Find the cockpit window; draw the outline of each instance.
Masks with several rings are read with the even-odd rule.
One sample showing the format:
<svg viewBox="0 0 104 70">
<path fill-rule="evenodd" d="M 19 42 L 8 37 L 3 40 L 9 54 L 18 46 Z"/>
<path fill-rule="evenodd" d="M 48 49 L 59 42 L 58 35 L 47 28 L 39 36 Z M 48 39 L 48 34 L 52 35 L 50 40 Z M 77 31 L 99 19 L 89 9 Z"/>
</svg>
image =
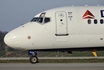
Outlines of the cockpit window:
<svg viewBox="0 0 104 70">
<path fill-rule="evenodd" d="M 42 13 L 42 15 L 41 13 L 39 17 L 35 17 L 30 21 L 33 22 L 44 23 L 42 24 L 50 22 L 50 18 L 49 17 L 45 17 L 45 14 L 47 13 Z"/>
<path fill-rule="evenodd" d="M 37 22 L 42 23 L 43 21 L 43 17 L 39 17 L 37 20 Z"/>
<path fill-rule="evenodd" d="M 50 22 L 50 18 L 46 17 L 44 21 L 44 23 Z"/>
<path fill-rule="evenodd" d="M 39 17 L 35 17 L 30 21 L 32 22 L 36 22 L 37 21 Z"/>
<path fill-rule="evenodd" d="M 45 17 L 45 14 L 47 13 L 42 13 L 41 12 L 40 17 Z"/>
</svg>

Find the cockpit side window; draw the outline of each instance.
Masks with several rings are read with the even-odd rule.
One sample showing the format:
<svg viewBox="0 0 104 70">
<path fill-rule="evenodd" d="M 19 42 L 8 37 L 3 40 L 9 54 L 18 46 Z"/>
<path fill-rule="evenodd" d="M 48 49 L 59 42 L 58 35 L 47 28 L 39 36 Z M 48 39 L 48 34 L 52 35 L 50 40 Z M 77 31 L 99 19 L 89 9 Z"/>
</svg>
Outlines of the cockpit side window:
<svg viewBox="0 0 104 70">
<path fill-rule="evenodd" d="M 50 22 L 50 18 L 46 17 L 45 16 L 44 23 L 46 23 Z"/>
</svg>

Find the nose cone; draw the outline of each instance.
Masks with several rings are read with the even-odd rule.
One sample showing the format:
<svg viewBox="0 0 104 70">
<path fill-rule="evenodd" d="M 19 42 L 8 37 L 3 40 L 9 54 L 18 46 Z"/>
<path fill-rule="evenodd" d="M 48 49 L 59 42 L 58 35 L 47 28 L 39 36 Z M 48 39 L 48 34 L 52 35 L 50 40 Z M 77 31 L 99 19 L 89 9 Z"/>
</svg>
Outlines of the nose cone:
<svg viewBox="0 0 104 70">
<path fill-rule="evenodd" d="M 4 38 L 4 41 L 7 46 L 8 44 L 8 46 L 13 48 L 14 46 L 15 48 L 14 39 L 15 37 L 13 32 L 9 32 L 9 34 L 8 32 Z"/>
</svg>

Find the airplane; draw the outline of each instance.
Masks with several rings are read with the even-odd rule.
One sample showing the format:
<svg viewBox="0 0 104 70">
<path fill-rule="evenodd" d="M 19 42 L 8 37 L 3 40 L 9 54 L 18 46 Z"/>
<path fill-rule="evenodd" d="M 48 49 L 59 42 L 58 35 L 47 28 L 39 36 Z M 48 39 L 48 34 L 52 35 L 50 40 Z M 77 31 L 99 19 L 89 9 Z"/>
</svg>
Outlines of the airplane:
<svg viewBox="0 0 104 70">
<path fill-rule="evenodd" d="M 30 55 L 30 62 L 34 64 L 38 62 L 37 50 L 38 51 L 65 51 L 69 53 L 70 53 L 73 51 L 92 51 L 93 54 L 96 58 L 97 56 L 96 50 L 104 50 L 104 13 L 104 6 L 67 6 L 65 7 L 60 7 L 47 10 L 40 13 L 33 17 L 33 19 L 29 22 L 18 27 L 14 29 L 7 34 L 6 35 L 4 39 L 4 42 L 9 46 L 16 49 L 23 49 L 28 51 L 28 55 Z"/>
</svg>

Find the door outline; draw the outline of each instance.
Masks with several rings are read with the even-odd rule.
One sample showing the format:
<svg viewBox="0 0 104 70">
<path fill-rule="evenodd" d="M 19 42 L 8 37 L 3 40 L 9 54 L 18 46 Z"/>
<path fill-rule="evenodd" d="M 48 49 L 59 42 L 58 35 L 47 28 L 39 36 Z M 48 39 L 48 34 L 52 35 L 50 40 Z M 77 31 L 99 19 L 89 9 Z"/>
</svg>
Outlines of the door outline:
<svg viewBox="0 0 104 70">
<path fill-rule="evenodd" d="M 69 34 L 68 34 L 68 21 L 67 21 L 67 13 L 65 11 L 57 11 L 57 12 L 55 12 L 55 18 L 57 19 L 55 21 L 56 23 L 55 24 L 57 25 L 55 27 L 56 29 L 55 30 L 56 30 L 56 34 L 55 34 L 56 36 L 68 36 Z M 64 31 L 65 31 L 64 33 L 61 33 L 61 30 L 57 29 L 60 28 L 59 24 L 64 24 L 64 23 L 61 23 L 65 21 L 66 23 L 65 23 L 65 26 L 63 28 Z M 63 21 L 63 20 L 65 20 Z M 58 31 L 60 31 L 58 32 Z M 57 14 L 58 14 L 58 15 Z M 62 21 L 61 21 L 62 20 Z M 60 33 L 59 33 L 60 32 Z"/>
</svg>

